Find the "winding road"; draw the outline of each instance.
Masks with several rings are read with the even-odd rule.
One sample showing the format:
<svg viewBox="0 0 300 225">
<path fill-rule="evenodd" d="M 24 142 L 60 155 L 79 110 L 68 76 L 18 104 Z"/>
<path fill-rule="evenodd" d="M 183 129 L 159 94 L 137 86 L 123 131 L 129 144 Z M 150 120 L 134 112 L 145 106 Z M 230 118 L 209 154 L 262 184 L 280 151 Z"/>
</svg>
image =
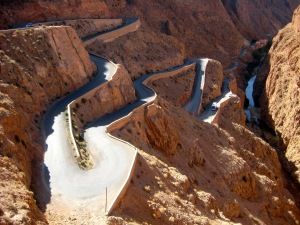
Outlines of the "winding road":
<svg viewBox="0 0 300 225">
<path fill-rule="evenodd" d="M 87 84 L 71 93 L 54 103 L 44 116 L 42 126 L 43 133 L 46 141 L 46 151 L 44 157 L 43 174 L 43 190 L 47 190 L 49 198 L 45 204 L 50 211 L 58 211 L 61 204 L 63 209 L 68 208 L 71 213 L 88 213 L 94 215 L 103 215 L 110 213 L 129 180 L 135 161 L 137 153 L 137 149 L 133 146 L 125 142 L 119 140 L 107 134 L 107 126 L 114 122 L 131 113 L 133 110 L 142 105 L 153 101 L 156 97 L 156 93 L 151 89 L 144 85 L 146 80 L 152 76 L 166 74 L 171 71 L 175 71 L 185 66 L 195 63 L 197 64 L 192 98 L 185 107 L 186 110 L 196 115 L 200 112 L 202 95 L 205 78 L 205 70 L 208 59 L 199 59 L 187 62 L 185 64 L 155 73 L 144 75 L 134 81 L 134 85 L 138 99 L 134 102 L 119 110 L 104 116 L 86 126 L 84 137 L 87 143 L 87 147 L 95 163 L 94 169 L 88 170 L 81 170 L 75 161 L 69 140 L 67 124 L 64 113 L 66 107 L 69 103 L 105 82 L 109 81 L 116 72 L 116 66 L 110 61 L 95 55 L 90 54 L 91 58 L 97 66 L 97 72 L 95 77 Z M 93 39 L 98 37 L 92 35 Z M 136 23 L 136 19 L 131 22 Z"/>
<path fill-rule="evenodd" d="M 107 126 L 113 122 L 127 115 L 138 107 L 155 99 L 156 93 L 151 89 L 144 85 L 145 80 L 163 72 L 168 72 L 172 70 L 176 70 L 189 64 L 186 64 L 156 73 L 144 75 L 135 81 L 134 84 L 138 98 L 136 101 L 119 110 L 105 116 L 87 125 L 86 131 L 84 136 L 88 146 L 87 146 L 95 162 L 95 167 L 90 170 L 81 170 L 78 166 L 74 158 L 68 138 L 67 126 L 64 115 L 64 110 L 68 103 L 111 78 L 116 71 L 114 65 L 110 62 L 104 59 L 91 55 L 92 60 L 95 62 L 98 68 L 96 78 L 84 86 L 68 95 L 54 104 L 45 115 L 43 123 L 43 129 L 45 132 L 47 148 L 44 160 L 45 165 L 44 170 L 50 174 L 50 183 L 49 190 L 51 193 L 51 198 L 59 199 L 65 202 L 71 202 L 76 206 L 88 205 L 92 209 L 104 213 L 106 207 L 108 214 L 127 181 L 134 162 L 136 154 L 136 149 L 132 146 L 109 136 L 106 131 Z M 107 206 L 105 206 L 105 202 L 106 187 L 107 189 Z M 47 179 L 43 184 L 47 185 Z"/>
</svg>

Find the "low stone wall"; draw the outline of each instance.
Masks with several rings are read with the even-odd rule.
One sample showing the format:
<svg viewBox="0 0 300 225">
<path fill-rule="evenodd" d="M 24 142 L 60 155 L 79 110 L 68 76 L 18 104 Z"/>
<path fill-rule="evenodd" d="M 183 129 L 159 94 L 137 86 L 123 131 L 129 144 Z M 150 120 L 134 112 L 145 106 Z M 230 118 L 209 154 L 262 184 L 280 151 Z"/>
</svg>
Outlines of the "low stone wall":
<svg viewBox="0 0 300 225">
<path fill-rule="evenodd" d="M 118 29 L 108 32 L 105 33 L 101 35 L 99 35 L 93 38 L 84 41 L 84 45 L 86 46 L 91 44 L 95 41 L 97 40 L 103 42 L 110 42 L 120 37 L 129 33 L 137 31 L 141 25 L 141 23 L 139 19 L 138 19 L 133 22 L 129 24 L 123 26 Z"/>
<path fill-rule="evenodd" d="M 70 20 L 54 21 L 38 23 L 33 24 L 34 28 L 36 26 L 61 26 L 65 25 L 66 26 L 70 26 L 74 29 L 75 29 L 77 33 L 80 38 L 83 38 L 96 33 L 99 32 L 105 32 L 116 28 L 123 25 L 123 20 L 121 19 L 78 19 L 76 20 Z"/>
<path fill-rule="evenodd" d="M 71 144 L 74 156 L 78 164 L 81 169 L 89 169 L 93 168 L 94 164 L 93 160 L 88 152 L 86 147 L 86 143 L 84 140 L 82 131 L 78 126 L 78 120 L 75 113 L 72 111 L 71 106 L 73 102 L 71 102 L 67 107 L 66 115 L 66 119 L 68 126 L 68 131 L 70 144 Z"/>
</svg>

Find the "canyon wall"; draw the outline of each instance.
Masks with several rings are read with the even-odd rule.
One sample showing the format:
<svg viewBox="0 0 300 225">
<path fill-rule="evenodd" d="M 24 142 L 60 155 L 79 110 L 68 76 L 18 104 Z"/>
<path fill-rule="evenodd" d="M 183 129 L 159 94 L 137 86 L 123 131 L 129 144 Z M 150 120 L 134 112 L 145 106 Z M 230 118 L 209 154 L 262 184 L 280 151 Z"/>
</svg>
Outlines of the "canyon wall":
<svg viewBox="0 0 300 225">
<path fill-rule="evenodd" d="M 40 126 L 40 118 L 45 111 L 53 101 L 67 93 L 78 88 L 88 82 L 96 68 L 90 59 L 75 31 L 69 27 L 54 27 L 50 28 L 40 28 L 20 30 L 12 30 L 0 32 L 0 93 L 1 97 L 0 134 L 1 147 L 0 152 L 0 181 L 2 187 L 0 191 L 0 224 L 32 224 L 45 221 L 36 207 L 32 192 L 28 189 L 32 183 L 33 172 L 32 167 L 37 167 L 43 158 L 44 142 Z"/>
<path fill-rule="evenodd" d="M 299 60 L 300 50 L 299 28 L 300 20 L 300 7 L 295 12 L 293 22 L 289 24 L 276 35 L 269 53 L 269 57 L 264 66 L 259 78 L 258 82 L 266 85 L 257 85 L 257 92 L 261 91 L 260 87 L 263 86 L 262 95 L 260 98 L 260 104 L 262 111 L 262 119 L 267 122 L 270 127 L 274 129 L 281 138 L 286 149 L 286 157 L 290 163 L 290 171 L 300 183 L 300 108 L 299 98 L 300 100 L 300 79 L 299 75 L 300 71 L 300 58 Z"/>
</svg>

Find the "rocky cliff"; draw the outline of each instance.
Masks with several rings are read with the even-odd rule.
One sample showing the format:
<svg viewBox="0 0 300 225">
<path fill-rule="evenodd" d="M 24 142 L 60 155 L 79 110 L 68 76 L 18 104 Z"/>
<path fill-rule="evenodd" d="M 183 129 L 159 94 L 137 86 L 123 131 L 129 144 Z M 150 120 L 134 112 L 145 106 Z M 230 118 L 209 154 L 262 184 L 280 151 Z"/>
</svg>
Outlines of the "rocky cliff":
<svg viewBox="0 0 300 225">
<path fill-rule="evenodd" d="M 299 102 L 300 94 L 300 79 L 299 75 L 300 69 L 300 62 L 299 58 L 300 52 L 299 26 L 300 22 L 300 7 L 295 13 L 292 23 L 289 24 L 277 34 L 273 41 L 273 44 L 269 53 L 269 57 L 265 64 L 261 73 L 259 81 L 261 82 L 265 81 L 264 89 L 262 91 L 262 95 L 260 99 L 260 105 L 262 109 L 262 116 L 269 126 L 273 128 L 283 141 L 284 148 L 286 148 L 286 157 L 290 163 L 290 171 L 300 183 L 300 151 L 299 147 L 300 141 L 300 106 Z"/>
<path fill-rule="evenodd" d="M 279 161 L 276 152 L 265 142 L 257 137 L 246 129 L 234 123 L 223 124 L 224 130 L 200 121 L 180 109 L 174 107 L 165 101 L 158 99 L 153 103 L 138 109 L 125 121 L 118 121 L 123 124 L 122 129 L 110 131 L 114 135 L 130 142 L 140 149 L 137 164 L 137 168 L 126 195 L 119 208 L 109 220 L 111 224 L 140 224 L 144 222 L 152 224 L 230 224 L 234 223 L 251 224 L 259 222 L 263 224 L 297 224 L 299 220 L 299 212 L 290 193 L 285 189 Z"/>
<path fill-rule="evenodd" d="M 39 124 L 41 116 L 53 101 L 59 97 L 81 86 L 91 78 L 95 68 L 75 31 L 69 27 L 54 27 L 50 28 L 40 28 L 0 32 L 0 74 L 1 78 L 0 87 L 1 102 L 0 127 L 1 146 L 0 155 L 0 178 L 2 187 L 0 191 L 0 224 L 32 224 L 45 221 L 37 209 L 32 193 L 29 189 L 30 185 L 34 184 L 32 167 L 38 166 L 43 157 L 43 138 Z"/>
</svg>

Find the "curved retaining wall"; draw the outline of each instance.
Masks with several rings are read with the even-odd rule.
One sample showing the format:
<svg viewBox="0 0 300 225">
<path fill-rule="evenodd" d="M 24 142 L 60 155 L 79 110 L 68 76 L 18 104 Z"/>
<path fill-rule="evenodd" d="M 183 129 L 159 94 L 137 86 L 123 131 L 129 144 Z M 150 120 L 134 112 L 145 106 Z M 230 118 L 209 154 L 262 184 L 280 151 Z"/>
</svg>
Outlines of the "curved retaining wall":
<svg viewBox="0 0 300 225">
<path fill-rule="evenodd" d="M 95 41 L 97 40 L 103 42 L 110 42 L 117 38 L 127 34 L 133 32 L 137 31 L 141 25 L 141 23 L 139 19 L 136 19 L 135 21 L 129 24 L 125 24 L 125 25 L 119 28 L 109 32 L 103 33 L 105 34 L 98 35 L 83 42 L 85 46 L 92 44 Z"/>
</svg>

